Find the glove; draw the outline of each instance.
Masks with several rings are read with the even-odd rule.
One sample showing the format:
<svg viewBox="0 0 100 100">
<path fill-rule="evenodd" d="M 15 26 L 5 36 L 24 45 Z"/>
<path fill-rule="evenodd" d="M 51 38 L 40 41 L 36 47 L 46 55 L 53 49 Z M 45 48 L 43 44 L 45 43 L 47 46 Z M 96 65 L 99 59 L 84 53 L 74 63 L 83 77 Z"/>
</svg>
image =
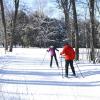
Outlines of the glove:
<svg viewBox="0 0 100 100">
<path fill-rule="evenodd" d="M 49 52 L 49 50 L 46 51 Z"/>
<path fill-rule="evenodd" d="M 62 55 L 62 52 L 60 52 L 60 55 Z"/>
</svg>

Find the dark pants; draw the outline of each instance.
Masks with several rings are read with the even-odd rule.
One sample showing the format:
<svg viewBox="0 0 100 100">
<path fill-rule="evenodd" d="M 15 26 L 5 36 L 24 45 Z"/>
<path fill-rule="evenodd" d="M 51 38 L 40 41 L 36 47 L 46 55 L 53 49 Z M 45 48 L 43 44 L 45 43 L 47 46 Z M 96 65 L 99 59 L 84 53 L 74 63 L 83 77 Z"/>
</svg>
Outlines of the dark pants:
<svg viewBox="0 0 100 100">
<path fill-rule="evenodd" d="M 52 66 L 53 56 L 55 59 L 57 67 L 59 67 L 56 55 L 52 56 L 51 55 L 50 66 L 51 68 Z"/>
<path fill-rule="evenodd" d="M 67 77 L 68 75 L 68 71 L 69 63 L 71 68 L 71 69 L 73 73 L 73 75 L 77 75 L 75 74 L 75 70 L 73 64 L 73 60 L 65 60 L 65 73 Z"/>
</svg>

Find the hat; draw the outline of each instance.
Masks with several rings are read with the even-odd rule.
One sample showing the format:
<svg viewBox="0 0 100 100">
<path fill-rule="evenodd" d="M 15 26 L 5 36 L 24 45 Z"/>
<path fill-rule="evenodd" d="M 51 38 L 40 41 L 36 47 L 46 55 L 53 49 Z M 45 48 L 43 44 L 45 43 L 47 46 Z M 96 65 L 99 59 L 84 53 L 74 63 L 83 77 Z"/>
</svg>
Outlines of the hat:
<svg viewBox="0 0 100 100">
<path fill-rule="evenodd" d="M 50 48 L 53 48 L 55 46 L 50 46 Z"/>
<path fill-rule="evenodd" d="M 66 43 L 66 45 L 70 44 L 70 43 L 69 39 L 64 39 L 63 42 L 64 46 Z"/>
</svg>

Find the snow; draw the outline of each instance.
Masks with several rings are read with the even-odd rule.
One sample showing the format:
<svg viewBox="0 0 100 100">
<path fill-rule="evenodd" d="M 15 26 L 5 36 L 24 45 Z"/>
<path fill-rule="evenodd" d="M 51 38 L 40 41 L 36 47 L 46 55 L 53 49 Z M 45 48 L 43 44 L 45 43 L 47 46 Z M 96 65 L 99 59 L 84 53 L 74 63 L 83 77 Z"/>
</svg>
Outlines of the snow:
<svg viewBox="0 0 100 100">
<path fill-rule="evenodd" d="M 62 67 L 61 64 L 61 59 L 58 52 L 57 53 L 57 57 L 59 61 L 60 68 L 58 69 L 56 66 L 55 61 L 53 62 L 53 66 L 51 69 L 49 66 L 50 60 L 50 56 L 48 52 L 45 51 L 48 49 L 40 48 L 14 48 L 13 52 L 6 52 L 6 55 L 3 48 L 0 48 L 0 100 L 99 100 L 100 98 L 100 93 L 99 95 L 100 87 L 100 64 L 94 64 L 87 62 L 82 61 L 82 58 L 80 62 L 79 62 L 74 63 L 75 68 L 78 78 L 71 76 L 72 73 L 70 69 L 69 70 L 69 78 L 62 77 L 62 71 L 64 77 L 64 59 L 62 59 Z M 79 65 L 77 67 L 76 63 Z M 84 78 L 82 77 L 83 74 Z"/>
</svg>

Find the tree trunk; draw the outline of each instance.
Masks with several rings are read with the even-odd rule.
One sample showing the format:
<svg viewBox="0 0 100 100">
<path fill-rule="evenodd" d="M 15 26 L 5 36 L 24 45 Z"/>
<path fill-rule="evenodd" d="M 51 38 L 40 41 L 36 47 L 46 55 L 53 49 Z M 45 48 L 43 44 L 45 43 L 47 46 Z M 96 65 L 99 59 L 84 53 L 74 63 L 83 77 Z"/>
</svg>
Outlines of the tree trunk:
<svg viewBox="0 0 100 100">
<path fill-rule="evenodd" d="M 63 9 L 63 11 L 65 18 L 66 32 L 66 38 L 70 39 L 70 43 L 72 46 L 72 37 L 70 25 L 69 16 L 69 12 L 70 8 L 69 4 L 69 0 L 56 0 L 60 7 L 61 6 Z"/>
<path fill-rule="evenodd" d="M 14 3 L 15 1 L 15 12 L 13 20 L 12 31 L 11 40 L 10 47 L 9 51 L 12 52 L 14 39 L 15 32 L 16 24 L 17 15 L 19 6 L 19 0 L 15 0 Z"/>
<path fill-rule="evenodd" d="M 69 19 L 69 11 L 68 0 L 61 0 L 61 5 L 62 3 L 63 10 L 65 17 L 66 30 L 67 33 L 66 37 L 68 37 L 71 41 L 71 36 L 70 38 L 71 34 L 70 30 L 70 26 L 69 22 L 70 24 Z"/>
<path fill-rule="evenodd" d="M 2 21 L 4 28 L 4 34 L 5 32 L 4 39 L 4 43 L 5 51 L 8 50 L 7 39 L 6 24 L 5 17 L 4 9 L 3 0 L 0 0 L 1 9 L 2 15 Z"/>
<path fill-rule="evenodd" d="M 79 38 L 78 29 L 77 18 L 77 14 L 76 9 L 75 0 L 71 0 L 73 13 L 74 24 L 75 36 L 75 46 L 76 56 L 76 60 L 79 60 Z"/>
<path fill-rule="evenodd" d="M 94 64 L 95 62 L 95 51 L 94 47 L 95 43 L 95 36 L 94 31 L 95 33 L 95 28 L 94 24 L 95 26 L 94 21 L 94 6 L 95 0 L 89 0 L 89 5 L 90 19 L 90 26 L 91 30 L 90 35 L 90 49 L 91 47 L 90 55 L 91 59 L 93 62 Z"/>
</svg>

